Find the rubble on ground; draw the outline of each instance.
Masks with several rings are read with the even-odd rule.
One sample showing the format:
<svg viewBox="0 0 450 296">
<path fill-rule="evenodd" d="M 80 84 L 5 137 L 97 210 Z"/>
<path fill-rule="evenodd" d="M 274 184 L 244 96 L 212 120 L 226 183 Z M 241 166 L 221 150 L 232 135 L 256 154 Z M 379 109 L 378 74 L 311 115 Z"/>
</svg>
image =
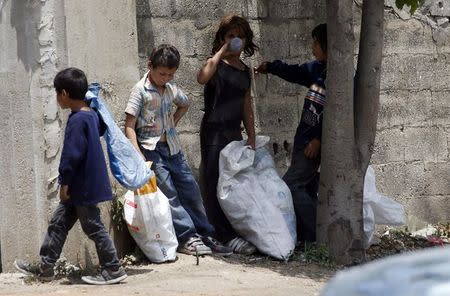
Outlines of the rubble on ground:
<svg viewBox="0 0 450 296">
<path fill-rule="evenodd" d="M 446 222 L 444 223 L 440 223 L 436 225 L 430 225 L 423 229 L 412 233 L 406 228 L 390 228 L 386 227 L 384 231 L 376 234 L 377 242 L 369 247 L 366 253 L 368 261 L 396 254 L 401 253 L 408 252 L 431 247 L 442 247 L 446 245 L 450 245 L 450 222 Z"/>
</svg>

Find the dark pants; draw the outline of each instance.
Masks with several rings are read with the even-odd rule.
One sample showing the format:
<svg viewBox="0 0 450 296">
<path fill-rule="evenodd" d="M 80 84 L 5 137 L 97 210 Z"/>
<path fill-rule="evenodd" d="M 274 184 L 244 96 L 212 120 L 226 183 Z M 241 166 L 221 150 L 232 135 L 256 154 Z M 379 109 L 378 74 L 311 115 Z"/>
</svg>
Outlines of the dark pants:
<svg viewBox="0 0 450 296">
<path fill-rule="evenodd" d="M 319 178 L 318 169 L 320 165 L 320 156 L 314 159 L 309 159 L 305 157 L 304 152 L 305 147 L 294 145 L 291 164 L 283 178 L 292 193 L 294 207 L 297 220 L 297 226 L 298 240 L 303 241 L 312 242 L 316 241 L 316 223 L 317 201 Z"/>
<path fill-rule="evenodd" d="M 74 225 L 77 220 L 79 220 L 83 231 L 89 238 L 94 241 L 101 268 L 116 270 L 120 265 L 114 245 L 107 231 L 100 218 L 100 211 L 96 204 L 83 206 L 72 205 L 65 203 L 60 203 L 55 211 L 51 220 L 43 243 L 40 250 L 41 261 L 44 266 L 53 266 L 59 258 L 61 253 L 69 231 Z"/>
<path fill-rule="evenodd" d="M 167 197 L 171 207 L 171 211 L 174 228 L 180 245 L 182 245 L 191 237 L 198 233 L 202 236 L 213 235 L 214 229 L 207 219 L 199 187 L 185 158 L 182 151 L 175 155 L 170 155 L 169 146 L 165 143 L 159 141 L 154 151 L 143 149 L 142 150 L 146 159 L 153 162 L 152 166 L 157 178 L 157 184 L 160 189 Z"/>
<path fill-rule="evenodd" d="M 202 178 L 204 185 L 204 191 L 203 198 L 208 218 L 216 230 L 216 238 L 222 242 L 227 242 L 236 237 L 237 235 L 224 213 L 219 203 L 217 195 L 217 189 L 219 174 L 219 161 L 220 151 L 227 145 L 208 145 L 202 149 Z"/>
</svg>

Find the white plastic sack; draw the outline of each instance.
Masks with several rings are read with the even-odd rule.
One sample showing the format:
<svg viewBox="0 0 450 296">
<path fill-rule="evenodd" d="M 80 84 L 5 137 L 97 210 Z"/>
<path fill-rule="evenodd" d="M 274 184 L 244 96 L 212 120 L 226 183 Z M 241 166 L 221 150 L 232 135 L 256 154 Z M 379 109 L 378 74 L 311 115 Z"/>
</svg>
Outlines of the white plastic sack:
<svg viewBox="0 0 450 296">
<path fill-rule="evenodd" d="M 230 143 L 221 151 L 219 163 L 218 200 L 224 212 L 234 229 L 244 238 L 256 246 L 261 252 L 281 260 L 287 260 L 294 250 L 296 242 L 296 221 L 291 194 L 288 187 L 277 174 L 273 160 L 268 150 L 263 147 L 270 139 L 266 136 L 256 136 L 256 152 L 247 146 L 244 141 L 235 141 Z"/>
<path fill-rule="evenodd" d="M 338 272 L 336 276 L 328 283 L 321 295 L 324 296 L 396 296 L 445 296 L 450 295 L 450 248 L 433 248 L 389 257 L 360 266 L 351 268 L 345 271 Z"/>
<path fill-rule="evenodd" d="M 124 207 L 124 217 L 130 233 L 142 251 L 151 262 L 158 263 L 169 261 L 174 261 L 176 258 L 176 251 L 178 244 L 173 225 L 172 220 L 169 202 L 167 198 L 156 185 L 156 179 L 154 175 L 143 187 L 135 191 L 129 191 L 125 194 Z"/>
<path fill-rule="evenodd" d="M 106 130 L 103 136 L 106 143 L 109 160 L 110 169 L 113 175 L 120 184 L 126 188 L 132 190 L 142 187 L 150 178 L 154 173 L 145 163 L 143 159 L 136 150 L 129 140 L 123 133 L 114 120 L 105 103 L 99 95 L 101 88 L 100 84 L 96 83 L 90 84 L 86 95 L 86 99 L 89 103 L 91 108 L 97 112 L 106 126 Z"/>
<path fill-rule="evenodd" d="M 369 247 L 373 240 L 373 234 L 375 230 L 375 225 L 392 225 L 392 226 L 405 224 L 405 214 L 404 207 L 399 203 L 377 192 L 375 181 L 375 174 L 374 169 L 370 166 L 368 166 L 364 182 L 363 205 L 363 215 L 365 239 L 365 244 L 366 248 Z"/>
</svg>

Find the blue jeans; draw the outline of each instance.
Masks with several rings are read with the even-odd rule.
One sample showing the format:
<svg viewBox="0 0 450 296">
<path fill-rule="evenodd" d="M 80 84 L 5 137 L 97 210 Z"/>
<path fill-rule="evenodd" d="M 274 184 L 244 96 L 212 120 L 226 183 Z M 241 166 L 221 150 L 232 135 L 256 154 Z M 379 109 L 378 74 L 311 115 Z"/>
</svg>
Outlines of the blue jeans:
<svg viewBox="0 0 450 296">
<path fill-rule="evenodd" d="M 101 268 L 116 270 L 120 265 L 114 245 L 107 231 L 100 218 L 100 211 L 96 204 L 83 206 L 72 205 L 65 203 L 60 203 L 55 211 L 51 220 L 43 243 L 40 250 L 41 262 L 44 266 L 53 266 L 59 258 L 61 253 L 69 231 L 74 225 L 78 219 L 84 232 L 90 239 L 94 241 Z"/>
<path fill-rule="evenodd" d="M 291 164 L 284 176 L 283 179 L 290 189 L 292 195 L 295 213 L 297 218 L 297 227 L 298 239 L 301 241 L 305 241 L 312 242 L 316 241 L 316 223 L 317 201 L 319 176 L 318 169 L 320 165 L 320 156 L 314 159 L 309 159 L 305 157 L 304 152 L 305 146 L 300 146 L 294 145 L 291 162 Z"/>
<path fill-rule="evenodd" d="M 178 240 L 181 245 L 185 243 L 189 238 L 197 234 L 204 236 L 212 235 L 214 232 L 214 228 L 209 222 L 206 216 L 199 187 L 185 158 L 182 151 L 175 155 L 170 155 L 169 146 L 163 142 L 158 142 L 156 146 L 155 150 L 150 150 L 142 149 L 145 158 L 153 162 L 152 167 L 155 173 L 157 180 L 157 184 L 160 189 L 167 197 L 170 204 L 173 223 Z"/>
</svg>

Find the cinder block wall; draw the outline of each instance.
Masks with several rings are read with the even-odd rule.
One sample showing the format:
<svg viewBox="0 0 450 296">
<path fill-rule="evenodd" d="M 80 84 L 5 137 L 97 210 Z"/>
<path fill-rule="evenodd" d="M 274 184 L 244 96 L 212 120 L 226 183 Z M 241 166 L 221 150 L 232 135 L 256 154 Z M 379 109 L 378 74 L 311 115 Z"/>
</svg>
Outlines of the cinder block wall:
<svg viewBox="0 0 450 296">
<path fill-rule="evenodd" d="M 449 151 L 450 129 L 450 28 L 449 24 L 450 2 L 442 1 L 428 0 L 413 17 L 403 11 L 399 11 L 388 1 L 386 9 L 385 28 L 381 101 L 375 151 L 372 160 L 377 175 L 379 191 L 395 198 L 404 204 L 408 213 L 430 222 L 436 222 L 450 219 L 450 209 L 448 205 L 450 194 L 450 162 Z"/>
<path fill-rule="evenodd" d="M 428 0 L 413 18 L 407 12 L 396 10 L 393 0 L 386 0 L 385 37 L 381 99 L 381 105 L 375 151 L 372 161 L 377 174 L 377 185 L 381 192 L 402 202 L 409 213 L 431 222 L 448 219 L 450 210 L 446 205 L 450 192 L 449 134 L 450 128 L 450 31 L 448 19 L 450 8 L 447 1 Z M 249 65 L 255 65 L 264 60 L 282 59 L 292 63 L 301 63 L 311 58 L 310 32 L 315 25 L 325 21 L 325 1 L 295 1 L 291 0 L 273 1 L 246 0 L 242 1 L 190 1 L 174 1 L 137 0 L 137 15 L 138 41 L 141 75 L 146 71 L 147 50 L 163 42 L 171 43 L 178 47 L 182 55 L 182 63 L 175 79 L 193 101 L 190 111 L 180 123 L 181 140 L 192 168 L 197 171 L 199 164 L 199 127 L 202 115 L 201 109 L 203 105 L 202 88 L 196 81 L 196 73 L 210 53 L 212 41 L 220 19 L 226 14 L 234 12 L 247 17 L 254 31 L 260 50 L 253 58 L 245 60 Z M 270 146 L 280 173 L 285 171 L 289 163 L 294 133 L 298 122 L 306 89 L 269 75 L 256 78 L 255 101 L 258 131 L 271 137 Z M 360 1 L 355 1 L 355 28 L 359 29 L 360 15 Z"/>
</svg>

